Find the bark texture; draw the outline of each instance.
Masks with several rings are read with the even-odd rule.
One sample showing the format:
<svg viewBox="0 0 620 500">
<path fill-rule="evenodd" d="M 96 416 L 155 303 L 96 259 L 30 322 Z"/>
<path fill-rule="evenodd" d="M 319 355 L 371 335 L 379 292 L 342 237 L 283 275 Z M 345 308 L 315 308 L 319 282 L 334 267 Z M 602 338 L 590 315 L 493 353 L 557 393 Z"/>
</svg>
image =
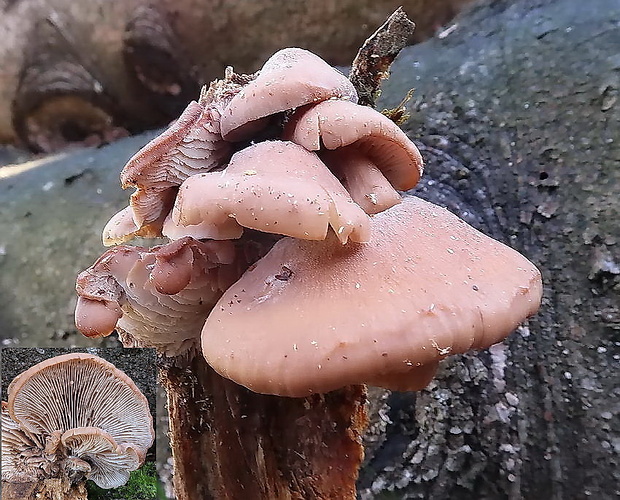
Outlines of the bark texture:
<svg viewBox="0 0 620 500">
<path fill-rule="evenodd" d="M 586 3 L 573 0 L 524 0 L 517 2 L 495 2 L 457 20 L 458 28 L 442 40 L 437 39 L 402 52 L 383 91 L 385 106 L 393 106 L 414 86 L 412 117 L 405 127 L 420 145 L 427 164 L 425 178 L 417 194 L 448 207 L 479 228 L 517 248 L 541 268 L 546 285 L 543 310 L 504 343 L 482 353 L 448 361 L 435 382 L 418 394 L 375 394 L 378 412 L 369 441 L 367 464 L 360 479 L 361 498 L 540 499 L 617 498 L 620 493 L 619 387 L 617 383 L 620 321 L 620 107 L 617 97 L 620 86 L 620 1 L 600 0 Z"/>
<path fill-rule="evenodd" d="M 362 436 L 367 422 L 365 407 L 367 390 L 362 386 L 352 386 L 328 394 L 302 398 L 286 398 L 256 394 L 216 374 L 206 363 L 201 354 L 191 358 L 181 357 L 168 360 L 161 370 L 162 382 L 167 391 L 170 420 L 170 439 L 175 467 L 175 492 L 178 500 L 206 499 L 231 500 L 244 498 L 261 499 L 355 499 L 355 482 L 363 456 Z"/>
</svg>

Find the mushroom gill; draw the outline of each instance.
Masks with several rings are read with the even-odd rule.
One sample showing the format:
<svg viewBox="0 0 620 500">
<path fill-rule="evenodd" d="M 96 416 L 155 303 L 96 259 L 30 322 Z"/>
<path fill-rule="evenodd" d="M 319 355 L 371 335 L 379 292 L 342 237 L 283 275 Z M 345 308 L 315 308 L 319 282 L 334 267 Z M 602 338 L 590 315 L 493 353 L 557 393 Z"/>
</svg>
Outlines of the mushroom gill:
<svg viewBox="0 0 620 500">
<path fill-rule="evenodd" d="M 120 487 L 128 481 L 131 471 L 137 470 L 144 460 L 144 456 L 139 456 L 138 452 L 142 453 L 146 452 L 138 447 L 138 451 L 130 445 L 119 445 L 109 433 L 96 427 L 78 427 L 66 431 L 62 436 L 62 443 L 71 457 L 78 458 L 86 463 L 89 467 L 86 474 L 87 478 L 92 480 L 101 488 L 108 489 Z"/>
<path fill-rule="evenodd" d="M 8 402 L 2 402 L 2 480 L 9 482 L 36 482 L 65 475 L 72 482 L 85 478 L 92 479 L 103 488 L 119 487 L 127 481 L 130 472 L 141 466 L 154 439 L 153 423 L 147 400 L 134 383 L 125 373 L 98 356 L 82 353 L 72 353 L 51 358 L 35 365 L 18 375 L 8 386 Z"/>
<path fill-rule="evenodd" d="M 161 225 L 172 204 L 178 186 L 187 178 L 197 173 L 206 172 L 223 167 L 233 152 L 232 145 L 223 139 L 220 130 L 220 120 L 223 110 L 234 96 L 253 78 L 228 71 L 224 79 L 215 81 L 202 94 L 199 102 L 192 101 L 178 119 L 174 121 L 168 129 L 141 149 L 127 162 L 121 174 L 121 184 L 124 189 L 134 187 L 135 191 L 130 198 L 130 205 L 112 218 L 104 230 L 103 240 L 105 245 L 120 244 L 136 236 L 161 236 Z"/>
</svg>

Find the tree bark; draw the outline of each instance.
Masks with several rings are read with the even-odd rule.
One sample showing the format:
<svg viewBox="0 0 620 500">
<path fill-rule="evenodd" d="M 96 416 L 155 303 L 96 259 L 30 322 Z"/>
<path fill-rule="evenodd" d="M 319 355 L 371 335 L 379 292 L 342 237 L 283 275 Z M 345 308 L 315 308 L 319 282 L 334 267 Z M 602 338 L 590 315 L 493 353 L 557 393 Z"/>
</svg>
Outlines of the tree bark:
<svg viewBox="0 0 620 500">
<path fill-rule="evenodd" d="M 170 439 L 175 467 L 174 484 L 177 500 L 207 499 L 229 500 L 242 499 L 355 499 L 355 483 L 363 456 L 362 436 L 366 425 L 366 390 L 364 386 L 352 386 L 324 395 L 316 395 L 306 398 L 288 398 L 256 394 L 216 374 L 199 354 L 164 360 L 160 374 L 167 393 L 170 419 Z"/>
<path fill-rule="evenodd" d="M 360 480 L 361 498 L 492 499 L 528 499 L 617 498 L 620 493 L 618 461 L 620 428 L 617 374 L 620 319 L 620 147 L 618 138 L 620 71 L 620 3 L 616 0 L 581 2 L 574 0 L 524 0 L 517 2 L 496 1 L 456 20 L 458 28 L 449 36 L 403 51 L 383 92 L 385 106 L 393 106 L 414 86 L 412 117 L 405 127 L 421 148 L 426 164 L 426 174 L 417 194 L 446 206 L 479 228 L 518 249 L 541 268 L 546 286 L 542 311 L 505 342 L 485 352 L 448 361 L 429 388 L 419 393 L 380 393 L 373 398 L 383 419 L 374 418 L 368 440 L 367 463 Z"/>
</svg>

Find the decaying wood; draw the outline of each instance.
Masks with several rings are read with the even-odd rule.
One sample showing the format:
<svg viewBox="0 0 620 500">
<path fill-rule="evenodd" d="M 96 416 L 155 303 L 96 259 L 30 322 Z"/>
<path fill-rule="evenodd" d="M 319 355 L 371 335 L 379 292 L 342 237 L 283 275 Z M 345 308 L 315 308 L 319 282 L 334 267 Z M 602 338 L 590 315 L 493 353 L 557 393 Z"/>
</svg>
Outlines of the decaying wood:
<svg viewBox="0 0 620 500">
<path fill-rule="evenodd" d="M 193 357 L 181 357 L 167 361 L 161 368 L 162 382 L 167 391 L 170 417 L 170 438 L 175 467 L 175 492 L 178 500 L 206 499 L 231 500 L 242 498 L 263 499 L 355 499 L 355 483 L 363 456 L 361 438 L 366 426 L 366 391 L 364 386 L 353 386 L 324 395 L 316 395 L 306 398 L 286 398 L 256 394 L 216 374 L 207 364 L 201 355 Z"/>
<path fill-rule="evenodd" d="M 373 107 L 376 101 L 382 81 L 389 77 L 389 69 L 394 60 L 401 50 L 410 43 L 416 26 L 407 16 L 403 9 L 399 7 L 374 34 L 365 41 L 353 61 L 349 77 L 358 92 L 359 104 Z"/>
<path fill-rule="evenodd" d="M 84 481 L 77 484 L 73 484 L 66 478 L 53 478 L 37 483 L 14 483 L 2 482 L 2 500 L 87 500 L 88 496 Z"/>
</svg>

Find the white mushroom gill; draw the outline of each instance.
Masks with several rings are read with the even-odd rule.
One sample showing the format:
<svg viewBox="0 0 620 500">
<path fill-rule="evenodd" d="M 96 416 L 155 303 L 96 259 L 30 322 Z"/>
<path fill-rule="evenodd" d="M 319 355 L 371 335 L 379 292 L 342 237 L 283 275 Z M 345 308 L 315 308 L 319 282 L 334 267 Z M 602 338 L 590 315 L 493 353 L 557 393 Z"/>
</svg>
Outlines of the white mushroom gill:
<svg viewBox="0 0 620 500">
<path fill-rule="evenodd" d="M 138 469 L 142 461 L 135 449 L 130 446 L 120 446 L 110 434 L 96 427 L 82 427 L 69 430 L 62 435 L 62 442 L 67 450 L 67 454 L 71 457 L 76 457 L 88 463 L 90 468 L 85 477 L 92 480 L 99 486 L 106 489 L 119 487 L 126 483 L 130 476 L 130 472 Z"/>
<path fill-rule="evenodd" d="M 91 354 L 75 353 L 51 358 L 30 368 L 16 377 L 8 387 L 8 403 L 3 403 L 2 424 L 3 481 L 5 477 L 5 463 L 12 475 L 10 480 L 15 481 L 27 473 L 36 479 L 54 477 L 62 471 L 91 478 L 104 488 L 120 486 L 127 480 L 130 472 L 141 465 L 154 439 L 152 419 L 147 400 L 130 378 L 109 362 Z M 34 465 L 35 474 L 27 468 Z"/>
<path fill-rule="evenodd" d="M 45 457 L 43 437 L 24 430 L 14 421 L 10 417 L 6 403 L 2 401 L 1 426 L 1 459 L 2 481 L 15 482 L 31 482 L 44 478 L 46 465 L 52 462 Z"/>
<path fill-rule="evenodd" d="M 128 376 L 108 362 L 95 356 L 80 353 L 59 356 L 38 364 L 16 377 L 9 387 L 8 409 L 11 417 L 25 429 L 35 434 L 47 434 L 54 430 L 67 430 L 79 427 L 97 427 L 107 432 L 120 444 L 131 444 L 146 451 L 152 442 L 153 436 L 151 416 L 146 399 Z"/>
</svg>

